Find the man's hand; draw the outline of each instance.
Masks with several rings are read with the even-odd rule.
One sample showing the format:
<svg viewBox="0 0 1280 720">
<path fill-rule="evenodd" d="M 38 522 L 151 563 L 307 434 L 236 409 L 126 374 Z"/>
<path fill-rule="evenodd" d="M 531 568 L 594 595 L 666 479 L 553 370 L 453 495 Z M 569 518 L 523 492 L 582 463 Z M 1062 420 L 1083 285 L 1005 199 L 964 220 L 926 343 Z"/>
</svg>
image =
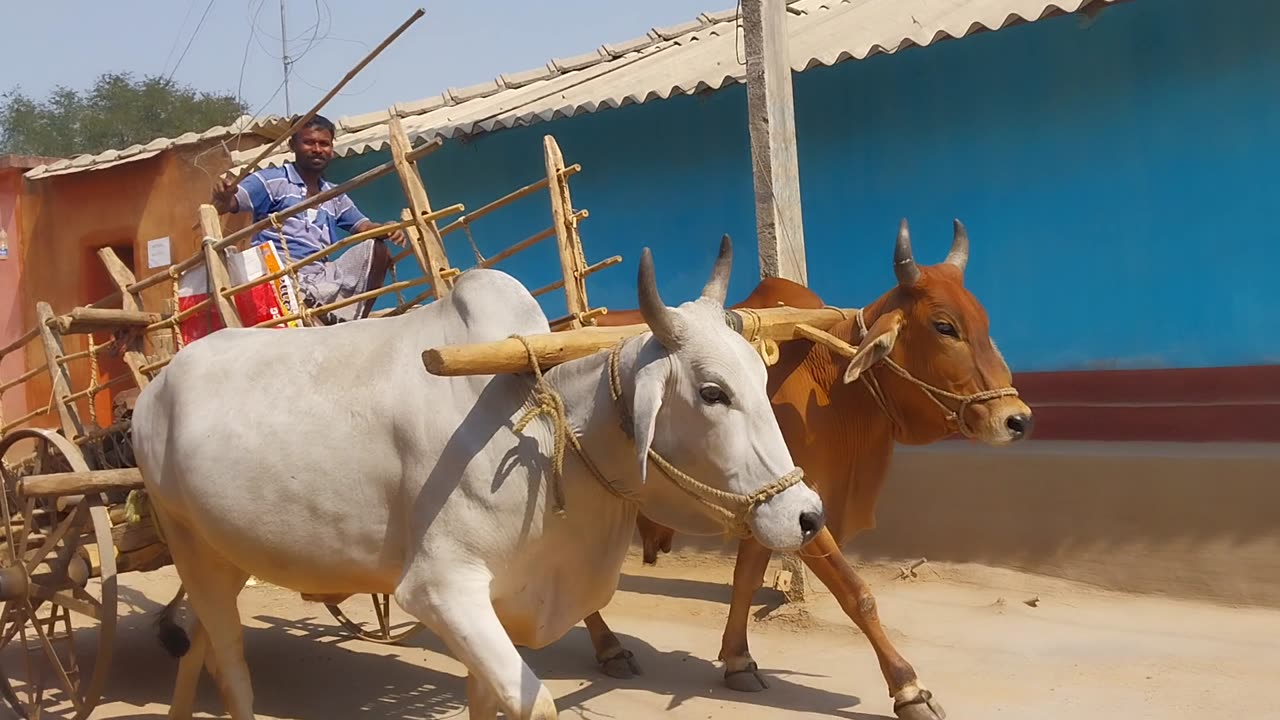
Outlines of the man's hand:
<svg viewBox="0 0 1280 720">
<path fill-rule="evenodd" d="M 212 192 L 211 203 L 220 214 L 239 212 L 238 202 L 236 195 L 238 183 L 233 177 L 224 177 L 217 181 Z"/>
<path fill-rule="evenodd" d="M 369 220 L 364 220 L 352 229 L 360 233 L 372 231 L 382 227 L 392 226 L 397 224 L 394 220 L 382 223 L 375 223 Z M 391 242 L 400 247 L 404 247 L 407 239 L 407 236 L 403 228 L 397 228 L 386 236 Z"/>
<path fill-rule="evenodd" d="M 388 237 L 389 240 L 396 245 L 403 248 L 405 246 L 407 239 L 407 235 L 403 228 L 396 228 Z M 397 224 L 393 221 L 389 221 L 380 225 L 382 226 L 388 226 Z"/>
</svg>

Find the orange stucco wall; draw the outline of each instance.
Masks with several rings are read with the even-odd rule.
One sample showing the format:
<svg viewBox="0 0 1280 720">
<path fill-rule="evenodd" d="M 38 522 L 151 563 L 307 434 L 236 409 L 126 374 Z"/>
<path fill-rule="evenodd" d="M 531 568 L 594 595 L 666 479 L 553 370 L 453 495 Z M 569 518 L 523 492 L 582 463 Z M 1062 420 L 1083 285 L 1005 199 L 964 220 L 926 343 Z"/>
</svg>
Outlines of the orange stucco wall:
<svg viewBox="0 0 1280 720">
<path fill-rule="evenodd" d="M 0 227 L 7 237 L 8 253 L 7 259 L 0 259 L 0 347 L 5 346 L 22 335 L 26 327 L 22 306 L 22 248 L 19 212 L 19 196 L 22 169 L 16 168 L 0 169 Z M 0 395 L 0 415 L 7 420 L 22 417 L 27 411 L 26 397 L 20 388 L 14 388 Z M 0 383 L 23 373 L 26 368 L 24 355 L 15 351 L 0 360 Z"/>
<path fill-rule="evenodd" d="M 199 250 L 198 205 L 208 201 L 213 178 L 226 169 L 226 156 L 215 151 L 201 154 L 202 147 L 165 152 L 154 157 L 103 169 L 26 181 L 23 188 L 22 233 L 27 238 L 24 259 L 25 281 L 22 308 L 23 327 L 34 326 L 37 301 L 47 302 L 58 315 L 102 299 L 114 289 L 96 253 L 101 247 L 123 248 L 122 257 L 129 264 L 128 250 L 132 251 L 132 269 L 137 279 L 167 271 L 167 266 L 148 267 L 148 240 L 170 237 L 170 262 L 177 263 Z M 144 307 L 159 312 L 173 296 L 172 282 L 166 281 L 144 292 Z M 27 401 L 33 409 L 48 402 L 51 386 L 43 376 L 27 384 Z M 72 392 L 89 387 L 89 361 L 72 362 Z M 113 391 L 100 394 L 96 407 L 101 425 L 109 423 Z M 123 363 L 106 361 L 99 370 L 99 383 L 124 371 Z M 68 337 L 64 351 L 71 353 L 88 348 L 84 336 Z M 43 350 L 35 343 L 27 352 L 28 362 L 43 363 Z M 241 216 L 226 224 L 228 232 L 245 223 Z M 78 405 L 83 418 L 90 408 L 83 401 Z M 114 392 L 130 389 L 126 384 Z M 50 416 L 43 425 L 53 424 Z"/>
</svg>

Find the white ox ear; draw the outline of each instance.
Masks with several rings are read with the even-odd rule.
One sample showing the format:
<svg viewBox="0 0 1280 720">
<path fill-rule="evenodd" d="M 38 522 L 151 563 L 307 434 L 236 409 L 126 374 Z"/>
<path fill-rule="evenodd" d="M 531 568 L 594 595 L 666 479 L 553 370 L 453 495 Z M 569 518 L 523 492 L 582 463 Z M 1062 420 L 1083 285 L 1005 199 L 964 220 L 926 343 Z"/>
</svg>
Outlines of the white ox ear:
<svg viewBox="0 0 1280 720">
<path fill-rule="evenodd" d="M 868 330 L 866 337 L 860 343 L 843 376 L 843 382 L 847 384 L 856 381 L 860 375 L 888 355 L 893 348 L 900 330 L 906 319 L 901 310 L 894 310 L 879 317 Z"/>
<path fill-rule="evenodd" d="M 633 406 L 633 425 L 634 439 L 640 465 L 640 474 L 641 484 L 646 483 L 649 450 L 652 444 L 656 428 L 656 419 L 665 393 L 668 376 L 665 370 L 665 363 L 651 363 L 640 368 L 636 374 L 635 395 Z"/>
</svg>

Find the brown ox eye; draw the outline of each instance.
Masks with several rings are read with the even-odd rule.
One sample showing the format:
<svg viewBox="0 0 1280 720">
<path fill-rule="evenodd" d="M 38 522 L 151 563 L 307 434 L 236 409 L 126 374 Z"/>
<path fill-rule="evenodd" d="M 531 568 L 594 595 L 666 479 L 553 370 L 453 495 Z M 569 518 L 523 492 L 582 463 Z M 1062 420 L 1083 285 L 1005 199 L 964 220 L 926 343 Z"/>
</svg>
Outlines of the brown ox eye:
<svg viewBox="0 0 1280 720">
<path fill-rule="evenodd" d="M 711 405 L 720 404 L 729 405 L 729 399 L 722 389 L 713 385 L 708 385 L 700 389 L 700 395 L 704 402 Z"/>
<path fill-rule="evenodd" d="M 958 334 L 954 326 L 950 323 L 940 321 L 934 323 L 935 330 L 939 333 L 943 335 L 955 338 L 958 338 Z"/>
</svg>

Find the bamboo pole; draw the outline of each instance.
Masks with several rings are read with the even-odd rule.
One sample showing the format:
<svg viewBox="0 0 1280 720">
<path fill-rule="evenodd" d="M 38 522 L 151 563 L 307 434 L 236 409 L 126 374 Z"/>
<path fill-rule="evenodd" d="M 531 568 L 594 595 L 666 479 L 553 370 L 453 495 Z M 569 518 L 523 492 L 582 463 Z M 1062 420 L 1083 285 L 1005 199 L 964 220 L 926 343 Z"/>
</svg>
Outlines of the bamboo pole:
<svg viewBox="0 0 1280 720">
<path fill-rule="evenodd" d="M 619 254 L 611 257 L 587 267 L 581 273 L 583 279 L 599 271 L 611 266 L 621 263 L 622 258 Z M 564 281 L 560 280 L 536 290 L 530 294 L 536 297 L 551 292 L 564 286 Z M 585 323 L 587 319 L 596 317 L 599 315 L 590 315 L 591 311 L 585 313 L 588 317 L 579 319 Z"/>
<path fill-rule="evenodd" d="M 339 301 L 311 309 L 310 313 L 314 315 L 327 313 L 367 299 L 375 298 L 388 293 L 422 285 L 430 282 L 429 278 L 420 278 L 412 281 L 403 281 L 372 290 L 357 294 Z M 285 324 L 301 318 L 300 312 L 279 318 L 269 319 L 251 327 L 262 328 Z"/>
<path fill-rule="evenodd" d="M 296 121 L 286 132 L 267 145 L 251 163 L 243 167 L 233 175 L 237 184 L 257 168 L 260 163 L 269 156 L 284 139 L 290 137 L 309 120 L 352 79 L 379 54 L 402 34 L 415 22 L 424 15 L 424 9 L 419 8 L 411 16 L 369 53 L 353 68 L 323 97 L 303 116 Z"/>
<path fill-rule="evenodd" d="M 27 371 L 21 375 L 0 385 L 0 394 L 29 380 L 43 372 L 47 369 L 39 366 Z"/>
<path fill-rule="evenodd" d="M 262 284 L 273 281 L 288 274 L 292 271 L 315 262 L 331 254 L 374 237 L 383 236 L 396 229 L 404 228 L 414 224 L 414 219 L 398 221 L 394 226 L 385 226 L 352 235 L 309 256 L 284 267 L 277 271 L 223 291 L 223 296 L 230 297 Z M 427 214 L 432 218 L 441 217 L 456 213 L 464 209 L 462 203 Z"/>
<path fill-rule="evenodd" d="M 183 321 L 194 315 L 207 310 L 213 304 L 213 297 L 211 296 L 165 319 L 146 327 L 148 331 L 175 327 Z"/>
<path fill-rule="evenodd" d="M 34 327 L 15 340 L 11 342 L 2 349 L 0 349 L 0 359 L 6 356 L 10 353 L 25 346 L 39 335 L 39 331 L 38 327 Z"/>
<path fill-rule="evenodd" d="M 550 321 L 549 326 L 554 331 L 558 331 L 569 327 L 572 322 L 576 320 L 583 324 L 587 324 L 596 318 L 607 315 L 608 311 L 606 307 L 596 307 L 578 316 L 569 315 Z"/>
<path fill-rule="evenodd" d="M 70 395 L 66 398 L 66 402 L 74 402 L 86 398 L 91 400 L 97 395 L 109 388 L 133 379 L 130 375 L 118 375 L 104 383 L 79 391 Z"/>
<path fill-rule="evenodd" d="M 544 178 L 525 186 L 485 205 L 472 212 L 467 214 L 451 223 L 440 230 L 441 235 L 446 235 L 487 215 L 494 211 L 548 187 L 550 179 Z M 581 164 L 575 164 L 566 168 L 562 176 L 567 177 L 581 171 Z"/>
<path fill-rule="evenodd" d="M 100 344 L 95 345 L 94 349 L 81 351 L 65 355 L 58 360 L 59 364 L 65 365 L 70 362 L 88 358 L 110 348 L 115 344 L 115 340 L 113 339 Z"/>
<path fill-rule="evenodd" d="M 20 426 L 28 421 L 49 413 L 54 409 L 52 405 L 46 405 L 4 425 L 0 430 L 0 436 L 12 429 Z"/>
<path fill-rule="evenodd" d="M 317 206 L 333 198 L 348 192 L 393 172 L 396 168 L 392 161 L 367 171 L 341 184 L 313 196 L 274 215 L 274 219 L 279 222 Z M 170 272 L 182 273 L 203 263 L 204 257 L 202 252 L 194 255 L 162 272 L 156 273 L 135 283 L 128 288 L 128 292 L 138 292 L 170 279 Z M 252 224 L 223 238 L 213 249 L 218 251 L 256 234 L 261 230 L 271 227 L 273 218 L 269 217 Z M 409 158 L 416 160 L 439 148 L 443 142 L 437 138 L 410 152 Z"/>
</svg>

